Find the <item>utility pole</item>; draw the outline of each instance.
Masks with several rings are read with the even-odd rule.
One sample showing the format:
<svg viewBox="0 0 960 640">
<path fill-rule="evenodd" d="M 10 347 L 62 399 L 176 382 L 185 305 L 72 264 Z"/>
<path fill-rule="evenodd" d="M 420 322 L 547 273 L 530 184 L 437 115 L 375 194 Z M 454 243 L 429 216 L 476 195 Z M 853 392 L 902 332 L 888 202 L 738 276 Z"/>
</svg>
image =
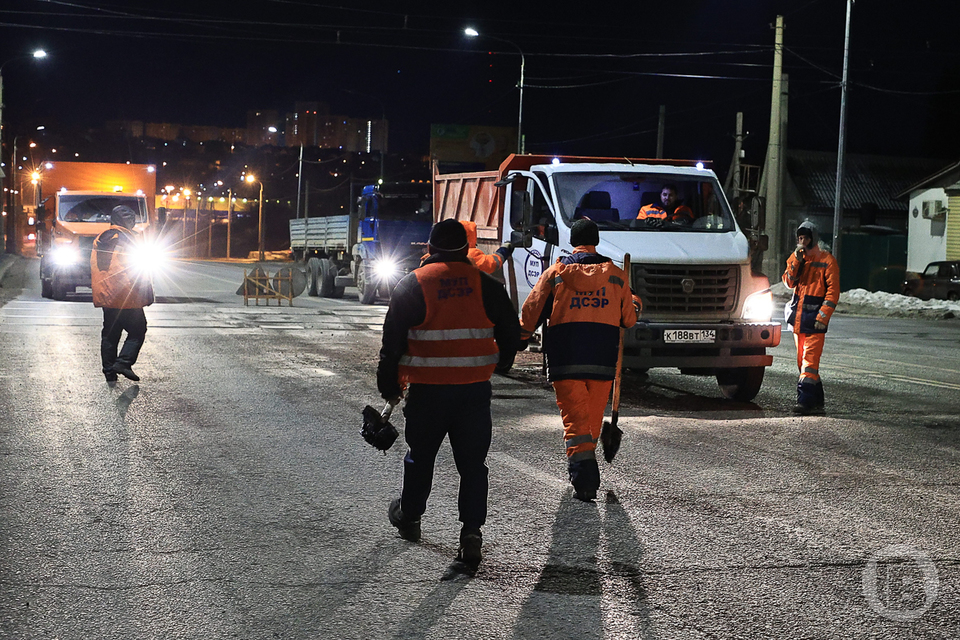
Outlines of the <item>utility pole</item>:
<svg viewBox="0 0 960 640">
<path fill-rule="evenodd" d="M 735 146 L 731 165 L 724 183 L 724 190 L 735 200 L 739 197 L 741 180 L 740 171 L 740 167 L 743 153 L 742 144 L 746 137 L 743 133 L 743 112 L 737 112 L 736 120 Z"/>
<path fill-rule="evenodd" d="M 780 133 L 781 123 L 782 61 L 784 23 L 783 16 L 777 16 L 774 55 L 773 78 L 771 101 L 770 130 L 763 178 L 765 185 L 767 234 L 769 238 L 769 247 L 763 261 L 764 272 L 768 274 L 778 274 L 782 249 L 782 227 L 781 178 L 782 174 L 781 141 Z"/>
<path fill-rule="evenodd" d="M 305 220 L 308 216 L 309 206 L 309 182 L 307 179 L 306 184 L 306 189 L 304 193 L 304 197 L 305 201 L 304 204 L 304 216 Z"/>
<path fill-rule="evenodd" d="M 226 252 L 226 256 L 229 260 L 231 256 L 231 238 L 232 216 L 233 201 L 232 196 L 232 188 L 228 188 L 228 197 L 227 220 L 227 229 Z"/>
<path fill-rule="evenodd" d="M 659 109 L 658 130 L 657 137 L 656 158 L 663 158 L 663 147 L 665 124 L 665 105 L 660 105 Z"/>
<path fill-rule="evenodd" d="M 295 216 L 298 220 L 300 217 L 300 203 L 301 187 L 303 168 L 303 158 L 304 146 L 301 142 L 300 149 L 299 159 L 298 180 L 298 188 L 297 199 L 296 212 Z"/>
<path fill-rule="evenodd" d="M 839 135 L 837 161 L 836 190 L 834 211 L 832 252 L 839 264 L 840 258 L 839 233 L 842 213 L 843 179 L 845 156 L 845 142 L 846 102 L 848 79 L 848 65 L 851 18 L 852 8 L 854 0 L 847 0 L 844 48 L 843 68 L 842 72 Z"/>
</svg>

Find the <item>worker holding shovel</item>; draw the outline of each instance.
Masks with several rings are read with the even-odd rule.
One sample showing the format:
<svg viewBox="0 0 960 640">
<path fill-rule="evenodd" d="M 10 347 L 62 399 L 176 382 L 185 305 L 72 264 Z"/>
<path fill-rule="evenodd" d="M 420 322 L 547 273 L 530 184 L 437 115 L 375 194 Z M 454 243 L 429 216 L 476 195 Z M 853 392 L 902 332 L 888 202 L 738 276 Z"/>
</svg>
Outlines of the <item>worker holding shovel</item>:
<svg viewBox="0 0 960 640">
<path fill-rule="evenodd" d="M 596 458 L 596 448 L 612 383 L 617 374 L 621 327 L 628 328 L 637 322 L 638 305 L 630 291 L 627 274 L 608 258 L 596 252 L 600 234 L 597 225 L 589 219 L 580 219 L 572 224 L 570 240 L 575 249 L 572 254 L 561 258 L 544 272 L 526 300 L 521 311 L 521 338 L 528 340 L 537 327 L 546 323 L 543 335 L 543 347 L 546 357 L 548 378 L 554 386 L 563 424 L 569 475 L 576 498 L 585 501 L 595 500 L 600 482 L 599 468 Z"/>
</svg>

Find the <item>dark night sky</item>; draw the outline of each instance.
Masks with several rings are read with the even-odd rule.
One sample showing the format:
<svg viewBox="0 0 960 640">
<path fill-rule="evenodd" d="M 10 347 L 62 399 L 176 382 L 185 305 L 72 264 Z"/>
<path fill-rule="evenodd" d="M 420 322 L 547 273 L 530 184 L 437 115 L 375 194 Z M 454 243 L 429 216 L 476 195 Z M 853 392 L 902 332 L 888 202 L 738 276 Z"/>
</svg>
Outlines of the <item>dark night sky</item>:
<svg viewBox="0 0 960 640">
<path fill-rule="evenodd" d="M 98 127 L 111 118 L 243 127 L 248 108 L 292 110 L 294 100 L 325 100 L 334 113 L 375 118 L 384 112 L 391 125 L 391 151 L 426 153 L 430 123 L 516 125 L 519 57 L 514 46 L 493 38 L 469 40 L 460 34 L 466 25 L 521 47 L 526 57 L 524 121 L 528 152 L 653 156 L 659 104 L 667 107 L 666 156 L 714 159 L 724 169 L 729 162 L 736 111 L 745 113 L 747 162 L 761 163 L 768 131 L 775 16 L 786 16 L 784 71 L 790 74 L 789 146 L 801 149 L 836 149 L 845 9 L 844 0 L 657 1 L 554 3 L 353 1 L 348 9 L 318 2 L 275 0 L 251 2 L 189 2 L 7 0 L 0 11 L 0 63 L 40 45 L 51 54 L 43 63 L 18 59 L 3 68 L 7 132 L 24 132 L 37 125 Z M 858 0 L 853 12 L 848 127 L 848 152 L 957 159 L 960 142 L 960 54 L 954 2 L 903 2 Z"/>
</svg>

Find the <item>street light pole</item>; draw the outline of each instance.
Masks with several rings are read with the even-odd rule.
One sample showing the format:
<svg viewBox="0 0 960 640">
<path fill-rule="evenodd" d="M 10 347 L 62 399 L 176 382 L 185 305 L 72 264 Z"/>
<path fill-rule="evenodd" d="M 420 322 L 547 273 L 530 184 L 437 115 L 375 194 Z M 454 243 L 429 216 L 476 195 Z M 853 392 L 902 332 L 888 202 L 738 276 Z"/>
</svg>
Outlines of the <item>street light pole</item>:
<svg viewBox="0 0 960 640">
<path fill-rule="evenodd" d="M 264 249 L 264 238 L 263 215 L 263 182 L 258 180 L 252 175 L 247 175 L 245 179 L 250 184 L 256 182 L 260 185 L 259 198 L 258 229 L 258 259 L 261 263 L 265 260 Z"/>
<path fill-rule="evenodd" d="M 523 106 L 523 96 L 525 72 L 525 56 L 523 51 L 515 42 L 495 36 L 483 35 L 482 37 L 500 41 L 508 44 L 516 48 L 521 58 L 520 73 L 520 77 L 518 86 L 519 90 L 518 133 L 517 148 L 517 154 L 525 154 L 525 142 L 522 130 Z M 463 33 L 472 38 L 481 37 L 481 34 L 476 30 L 472 28 L 466 28 Z"/>
<path fill-rule="evenodd" d="M 17 56 L 7 60 L 0 64 L 0 165 L 2 165 L 3 114 L 4 105 L 3 96 L 3 80 L 2 71 L 4 66 L 12 61 L 28 57 L 32 57 L 36 59 L 42 59 L 47 55 L 44 50 L 38 49 L 28 56 Z M 16 239 L 17 233 L 15 216 L 13 211 L 14 207 L 12 205 L 7 213 L 5 229 L 6 235 L 5 250 L 9 253 L 16 253 L 18 248 Z M 0 168 L 0 209 L 2 209 L 6 199 L 3 190 L 4 180 L 5 176 L 1 166 Z M 13 157 L 11 165 L 16 163 L 15 157 Z M 15 186 L 11 179 L 10 186 Z"/>
<path fill-rule="evenodd" d="M 231 238 L 232 216 L 232 188 L 228 188 L 227 226 L 226 253 L 228 260 L 231 256 Z"/>
</svg>

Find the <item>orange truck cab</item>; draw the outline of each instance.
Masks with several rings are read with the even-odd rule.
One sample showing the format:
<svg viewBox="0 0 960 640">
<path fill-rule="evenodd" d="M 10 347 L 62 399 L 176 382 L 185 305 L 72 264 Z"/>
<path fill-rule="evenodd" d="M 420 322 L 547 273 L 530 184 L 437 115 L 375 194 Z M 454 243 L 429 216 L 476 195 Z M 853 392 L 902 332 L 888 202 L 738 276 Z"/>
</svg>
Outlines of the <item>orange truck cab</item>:
<svg viewBox="0 0 960 640">
<path fill-rule="evenodd" d="M 155 208 L 156 170 L 155 165 L 82 162 L 45 162 L 36 185 L 37 251 L 40 261 L 41 294 L 45 298 L 63 300 L 67 294 L 75 292 L 78 286 L 89 287 L 91 283 L 90 256 L 94 239 L 110 226 L 110 213 L 117 205 L 125 205 L 137 212 L 138 220 L 135 230 L 147 237 L 156 237 L 165 220 L 165 210 Z"/>
</svg>

